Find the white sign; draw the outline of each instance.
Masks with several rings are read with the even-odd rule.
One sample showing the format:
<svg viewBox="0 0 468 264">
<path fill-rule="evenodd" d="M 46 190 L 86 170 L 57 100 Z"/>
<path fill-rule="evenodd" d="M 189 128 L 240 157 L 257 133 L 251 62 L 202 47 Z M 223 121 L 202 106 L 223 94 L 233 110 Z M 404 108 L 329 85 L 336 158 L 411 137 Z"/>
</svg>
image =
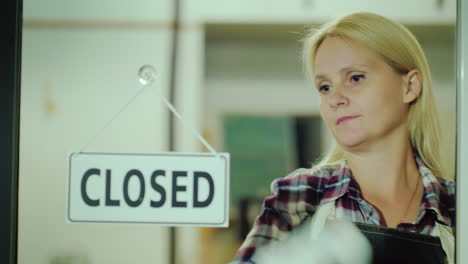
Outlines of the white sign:
<svg viewBox="0 0 468 264">
<path fill-rule="evenodd" d="M 123 154 L 109 153 L 72 153 L 70 156 L 68 202 L 68 221 L 73 222 L 137 223 L 150 223 L 174 226 L 179 225 L 202 226 L 228 226 L 229 192 L 229 153 L 220 153 L 216 156 L 212 154 L 194 153 Z"/>
</svg>

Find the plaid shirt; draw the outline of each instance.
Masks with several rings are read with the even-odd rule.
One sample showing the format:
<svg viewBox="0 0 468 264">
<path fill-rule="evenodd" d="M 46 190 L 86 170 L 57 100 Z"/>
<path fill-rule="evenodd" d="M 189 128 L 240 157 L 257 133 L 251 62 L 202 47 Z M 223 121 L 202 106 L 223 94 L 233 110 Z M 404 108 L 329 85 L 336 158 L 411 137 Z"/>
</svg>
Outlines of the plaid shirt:
<svg viewBox="0 0 468 264">
<path fill-rule="evenodd" d="M 253 227 L 231 263 L 254 263 L 250 260 L 257 248 L 281 240 L 287 236 L 288 232 L 299 226 L 305 219 L 313 215 L 317 207 L 325 203 L 334 202 L 337 212 L 341 211 L 345 216 L 355 222 L 383 226 L 383 222 L 378 212 L 373 206 L 363 199 L 358 184 L 352 175 L 346 161 L 342 161 L 341 167 L 337 169 L 325 168 L 312 175 L 310 169 L 298 169 L 286 177 L 277 179 L 272 184 L 273 195 L 265 198 L 261 214 L 257 217 Z M 419 214 L 414 223 L 400 223 L 396 229 L 425 234 L 430 234 L 436 221 L 454 227 L 455 223 L 455 182 L 434 176 L 417 154 L 415 160 L 423 180 L 424 191 L 419 210 Z"/>
</svg>

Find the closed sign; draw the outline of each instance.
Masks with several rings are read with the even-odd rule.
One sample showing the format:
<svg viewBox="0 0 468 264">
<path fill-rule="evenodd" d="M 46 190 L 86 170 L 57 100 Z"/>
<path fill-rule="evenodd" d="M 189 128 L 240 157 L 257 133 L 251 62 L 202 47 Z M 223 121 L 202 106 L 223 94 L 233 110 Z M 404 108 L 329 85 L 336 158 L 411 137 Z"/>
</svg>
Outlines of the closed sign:
<svg viewBox="0 0 468 264">
<path fill-rule="evenodd" d="M 174 226 L 179 225 L 206 226 L 228 226 L 229 192 L 229 153 L 220 153 L 216 156 L 212 154 L 190 153 L 133 154 L 87 153 L 74 153 L 70 155 L 68 202 L 68 221 L 74 222 L 143 223 L 151 223 Z"/>
</svg>

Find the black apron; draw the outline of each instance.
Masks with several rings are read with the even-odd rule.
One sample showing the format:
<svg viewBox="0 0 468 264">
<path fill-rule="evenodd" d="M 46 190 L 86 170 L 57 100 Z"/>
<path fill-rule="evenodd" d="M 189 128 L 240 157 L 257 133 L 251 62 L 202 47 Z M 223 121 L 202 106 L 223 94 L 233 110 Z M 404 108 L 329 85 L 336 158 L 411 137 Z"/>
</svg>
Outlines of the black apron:
<svg viewBox="0 0 468 264">
<path fill-rule="evenodd" d="M 421 263 L 426 264 L 442 264 L 446 263 L 446 255 L 442 247 L 440 238 L 428 235 L 419 234 L 406 231 L 397 230 L 397 229 L 378 226 L 360 223 L 355 223 L 358 228 L 366 237 L 369 240 L 372 247 L 372 264 L 393 264 L 397 263 L 406 264 L 404 263 L 413 264 Z"/>
</svg>

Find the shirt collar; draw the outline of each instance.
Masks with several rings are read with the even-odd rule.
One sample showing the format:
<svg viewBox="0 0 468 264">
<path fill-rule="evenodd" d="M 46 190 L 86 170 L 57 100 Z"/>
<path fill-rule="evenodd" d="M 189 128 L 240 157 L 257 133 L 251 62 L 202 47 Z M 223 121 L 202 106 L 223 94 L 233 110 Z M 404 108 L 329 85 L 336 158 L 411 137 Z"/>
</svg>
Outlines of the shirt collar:
<svg viewBox="0 0 468 264">
<path fill-rule="evenodd" d="M 420 213 L 418 217 L 417 222 L 422 219 L 426 211 L 430 210 L 434 211 L 438 221 L 443 223 L 451 227 L 451 219 L 447 210 L 447 208 L 440 206 L 444 203 L 441 200 L 441 192 L 443 188 L 441 184 L 441 179 L 435 176 L 431 171 L 424 163 L 418 154 L 415 154 L 415 160 L 422 178 L 422 180 L 424 187 L 424 191 L 421 205 L 420 209 Z"/>
<path fill-rule="evenodd" d="M 334 201 L 340 198 L 346 194 L 350 195 L 354 194 L 360 196 L 358 188 L 356 191 L 359 193 L 354 192 L 352 187 L 358 183 L 354 179 L 348 166 L 346 160 L 340 160 L 340 167 L 336 169 L 331 169 L 330 177 L 325 187 L 323 197 L 320 204 L 322 204 Z"/>
<path fill-rule="evenodd" d="M 440 179 L 436 177 L 424 163 L 416 151 L 414 157 L 419 171 L 422 177 L 422 181 L 424 186 L 424 191 L 419 215 L 417 221 L 418 223 L 422 218 L 426 211 L 430 210 L 434 211 L 438 221 L 450 226 L 452 223 L 446 208 L 441 208 L 440 194 L 442 186 L 441 187 Z M 352 175 L 350 168 L 349 168 L 346 160 L 340 160 L 340 168 L 332 170 L 329 181 L 325 187 L 324 194 L 321 204 L 327 203 L 338 199 L 345 195 L 352 199 L 360 201 L 362 197 L 358 183 Z"/>
</svg>

